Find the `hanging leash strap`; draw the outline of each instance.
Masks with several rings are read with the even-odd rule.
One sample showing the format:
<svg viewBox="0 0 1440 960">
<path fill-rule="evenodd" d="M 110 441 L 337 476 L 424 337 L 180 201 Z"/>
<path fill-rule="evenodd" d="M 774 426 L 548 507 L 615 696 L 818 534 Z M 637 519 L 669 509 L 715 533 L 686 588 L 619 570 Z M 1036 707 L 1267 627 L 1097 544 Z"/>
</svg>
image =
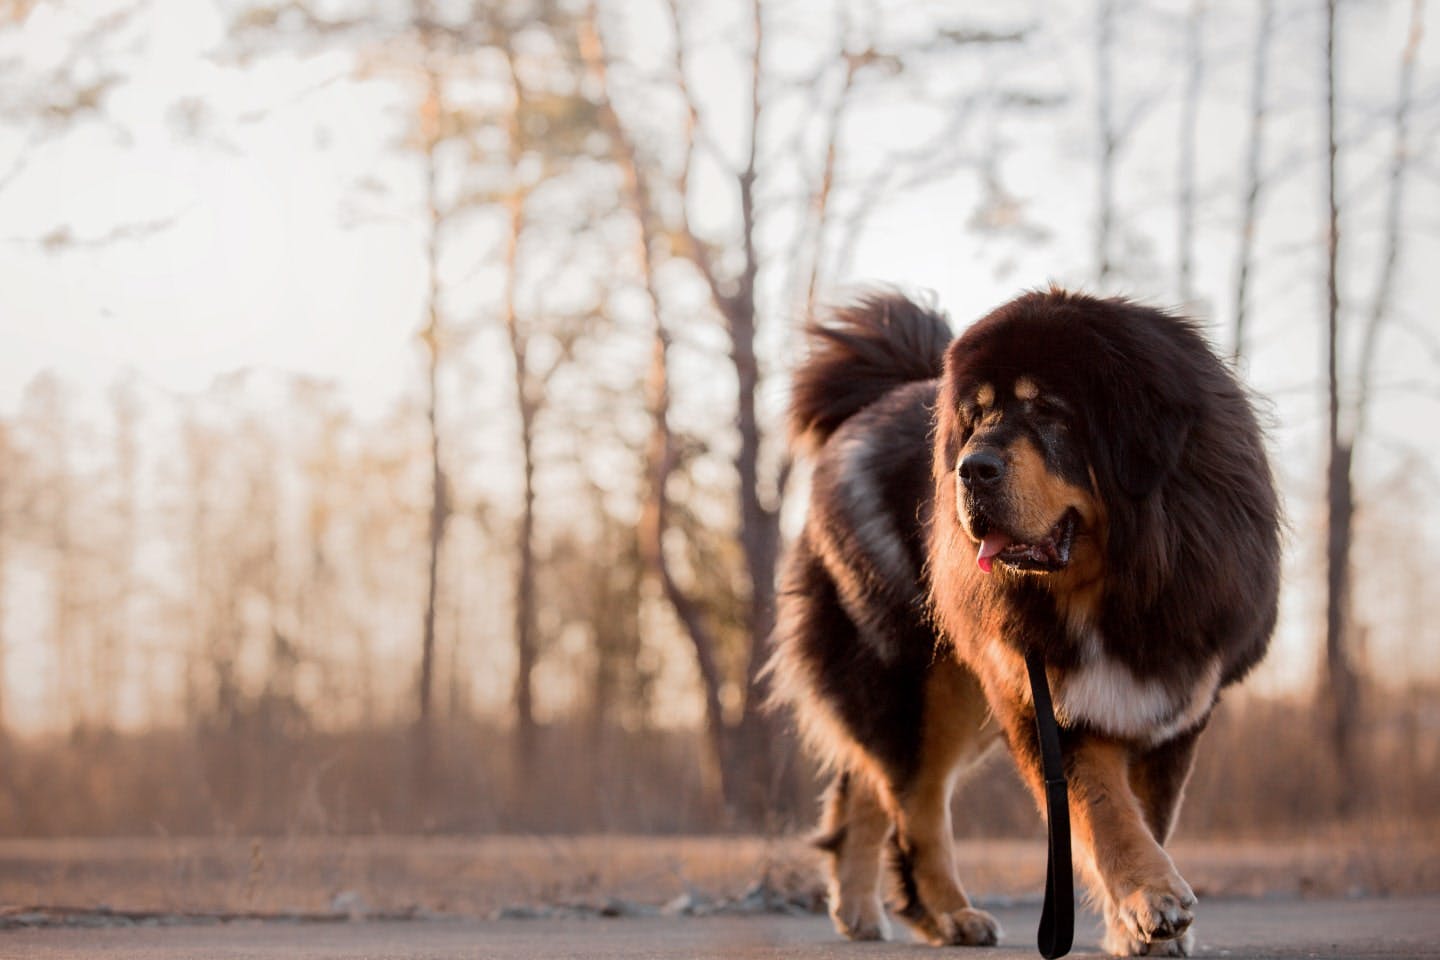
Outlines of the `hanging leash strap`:
<svg viewBox="0 0 1440 960">
<path fill-rule="evenodd" d="M 1070 951 L 1073 942 L 1074 902 L 1067 782 L 1065 777 L 1058 730 L 1043 659 L 1038 651 L 1032 648 L 1026 657 L 1041 753 L 1046 800 L 1049 848 L 1045 897 L 1037 940 L 1039 953 L 1048 960 L 1062 957 Z"/>
</svg>

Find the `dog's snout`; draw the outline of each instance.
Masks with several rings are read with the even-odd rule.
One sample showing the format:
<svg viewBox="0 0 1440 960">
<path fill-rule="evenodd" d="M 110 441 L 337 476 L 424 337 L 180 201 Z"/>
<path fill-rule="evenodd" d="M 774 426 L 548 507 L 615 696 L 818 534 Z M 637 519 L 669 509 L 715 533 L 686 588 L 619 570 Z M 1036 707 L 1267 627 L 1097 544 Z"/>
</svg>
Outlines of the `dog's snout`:
<svg viewBox="0 0 1440 960">
<path fill-rule="evenodd" d="M 1003 480 L 1005 473 L 1005 462 L 997 453 L 989 450 L 980 450 L 966 455 L 960 462 L 958 470 L 961 481 L 967 490 L 980 491 L 994 488 Z"/>
</svg>

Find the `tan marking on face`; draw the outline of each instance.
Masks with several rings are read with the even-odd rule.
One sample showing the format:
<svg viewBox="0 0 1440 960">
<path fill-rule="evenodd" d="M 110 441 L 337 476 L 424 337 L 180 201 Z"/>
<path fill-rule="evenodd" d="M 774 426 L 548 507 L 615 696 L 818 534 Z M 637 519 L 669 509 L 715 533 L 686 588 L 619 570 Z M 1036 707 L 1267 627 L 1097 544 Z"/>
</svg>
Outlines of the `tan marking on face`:
<svg viewBox="0 0 1440 960">
<path fill-rule="evenodd" d="M 1014 394 L 1017 399 L 1028 401 L 1036 399 L 1039 395 L 1039 389 L 1037 384 L 1028 377 L 1021 377 L 1015 381 L 1014 388 Z"/>
<path fill-rule="evenodd" d="M 1103 596 L 1106 551 L 1108 542 L 1108 514 L 1102 500 L 1086 492 L 1090 513 L 1081 507 L 1082 523 L 1077 530 L 1069 566 L 1046 579 L 1056 600 L 1058 611 L 1073 635 L 1079 636 L 1089 631 L 1096 621 Z M 1090 475 L 1092 489 L 1098 489 L 1098 483 L 1092 468 Z"/>
<path fill-rule="evenodd" d="M 1068 508 L 1074 507 L 1080 515 L 1082 525 L 1089 526 L 1099 511 L 1090 492 L 1067 482 L 1056 476 L 1047 468 L 1040 450 L 1028 439 L 1023 439 L 1011 446 L 1008 452 L 1010 497 L 1013 505 L 1010 515 L 1015 528 L 1012 533 L 1030 543 L 1044 538 Z"/>
<path fill-rule="evenodd" d="M 987 409 L 994 404 L 995 396 L 995 392 L 993 387 L 990 383 L 985 383 L 980 386 L 976 394 L 976 403 L 983 409 Z"/>
</svg>

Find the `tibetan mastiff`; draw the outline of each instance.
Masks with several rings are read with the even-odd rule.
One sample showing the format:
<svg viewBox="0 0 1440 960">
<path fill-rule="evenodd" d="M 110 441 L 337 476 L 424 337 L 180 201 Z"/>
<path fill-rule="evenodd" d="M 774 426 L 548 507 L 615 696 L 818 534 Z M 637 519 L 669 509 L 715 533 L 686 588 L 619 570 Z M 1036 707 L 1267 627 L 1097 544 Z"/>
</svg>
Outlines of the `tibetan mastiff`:
<svg viewBox="0 0 1440 960">
<path fill-rule="evenodd" d="M 790 414 L 794 446 L 814 455 L 809 514 L 784 566 L 769 675 L 773 701 L 793 709 L 804 740 L 835 775 L 824 801 L 819 844 L 831 854 L 830 911 L 838 930 L 855 940 L 887 937 L 885 873 L 892 874 L 895 912 L 921 936 L 936 944 L 993 944 L 1002 935 L 994 918 L 972 906 L 957 875 L 949 807 L 956 783 L 1002 737 L 1029 788 L 1043 801 L 1043 782 L 1024 655 L 1035 648 L 1044 656 L 1061 731 L 1078 865 L 1104 919 L 1103 948 L 1115 955 L 1187 955 L 1195 897 L 1165 850 L 1199 737 L 1222 689 L 1242 677 L 1263 655 L 1276 618 L 1280 546 L 1277 496 L 1248 394 L 1191 321 L 1122 299 L 1101 299 L 1053 289 L 1021 296 L 984 317 L 955 339 L 942 316 L 897 294 L 877 293 L 808 326 L 809 356 L 796 372 Z"/>
</svg>

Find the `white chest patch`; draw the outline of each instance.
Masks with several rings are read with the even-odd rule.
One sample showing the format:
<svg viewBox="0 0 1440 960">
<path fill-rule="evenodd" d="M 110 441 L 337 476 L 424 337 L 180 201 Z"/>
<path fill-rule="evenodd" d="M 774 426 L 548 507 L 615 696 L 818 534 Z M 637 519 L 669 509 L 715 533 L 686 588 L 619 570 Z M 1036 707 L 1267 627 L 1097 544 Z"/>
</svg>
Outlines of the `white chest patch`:
<svg viewBox="0 0 1440 960">
<path fill-rule="evenodd" d="M 1219 687 L 1220 663 L 1213 660 L 1192 687 L 1174 693 L 1157 680 L 1137 678 L 1127 666 L 1105 654 L 1097 638 L 1092 636 L 1086 644 L 1086 654 L 1082 666 L 1057 677 L 1056 714 L 1061 723 L 1082 722 L 1109 734 L 1156 744 L 1185 731 L 1199 721 L 1213 705 Z"/>
</svg>

